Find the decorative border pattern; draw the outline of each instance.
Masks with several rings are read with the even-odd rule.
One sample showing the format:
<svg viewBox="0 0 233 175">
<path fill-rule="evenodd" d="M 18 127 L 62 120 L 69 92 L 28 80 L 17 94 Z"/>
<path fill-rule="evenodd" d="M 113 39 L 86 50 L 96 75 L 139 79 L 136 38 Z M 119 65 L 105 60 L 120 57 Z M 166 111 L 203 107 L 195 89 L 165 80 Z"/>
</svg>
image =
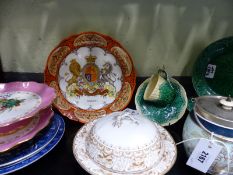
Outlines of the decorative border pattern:
<svg viewBox="0 0 233 175">
<path fill-rule="evenodd" d="M 130 56 L 126 50 L 116 41 L 110 37 L 96 32 L 84 32 L 77 35 L 71 36 L 61 42 L 50 54 L 48 58 L 44 73 L 44 77 L 45 83 L 52 87 L 56 89 L 57 98 L 55 100 L 53 104 L 62 114 L 70 119 L 84 123 L 85 123 L 100 117 L 103 115 L 110 113 L 114 111 L 123 110 L 129 103 L 134 91 L 136 83 L 136 75 L 132 60 Z M 69 54 L 73 51 L 81 47 L 99 47 L 114 55 L 118 61 L 123 73 L 123 83 L 122 88 L 115 99 L 112 103 L 98 110 L 84 110 L 79 108 L 68 102 L 66 98 L 63 95 L 60 89 L 58 79 L 58 71 L 61 63 L 66 57 Z"/>
<path fill-rule="evenodd" d="M 54 113 L 51 108 L 47 108 L 36 115 L 28 126 L 18 132 L 14 133 L 15 134 L 4 136 L 6 137 L 1 137 L 1 140 L 5 140 L 4 141 L 0 143 L 0 152 L 4 152 L 16 146 L 33 138 L 35 135 L 49 124 L 50 120 L 54 114 Z"/>
<path fill-rule="evenodd" d="M 87 152 L 86 142 L 92 128 L 95 122 L 95 121 L 88 123 L 81 128 L 77 133 L 74 139 L 73 146 L 73 153 L 78 163 L 88 172 L 93 175 L 117 175 L 124 174 L 126 173 L 122 173 L 110 171 L 105 168 L 101 165 L 97 163 L 91 158 L 89 156 Z M 158 124 L 158 129 L 160 134 L 161 140 L 163 144 L 164 150 L 162 157 L 159 162 L 152 167 L 153 168 L 137 173 L 139 172 L 133 173 L 127 173 L 127 175 L 163 175 L 167 173 L 171 168 L 174 164 L 176 159 L 177 153 L 177 151 L 175 143 L 173 139 L 170 135 L 164 128 L 159 125 Z"/>
<path fill-rule="evenodd" d="M 94 161 L 102 166 L 107 168 L 110 171 L 124 173 L 135 173 L 135 172 L 139 173 L 152 168 L 152 167 L 160 161 L 163 155 L 163 143 L 158 141 L 153 143 L 152 145 L 148 146 L 143 149 L 137 150 L 123 150 L 119 148 L 117 149 L 108 147 L 99 141 L 91 132 L 89 136 L 86 141 L 86 145 L 87 153 Z"/>
<path fill-rule="evenodd" d="M 53 139 L 56 136 L 60 126 L 61 125 L 59 120 L 55 117 L 54 116 L 51 120 L 50 124 L 43 130 L 36 135 L 33 139 L 21 145 L 16 148 L 6 152 L 0 154 L 0 169 L 7 166 L 12 165 L 34 155 L 40 151 L 48 145 Z"/>
<path fill-rule="evenodd" d="M 0 168 L 0 174 L 6 174 L 14 172 L 23 168 L 30 165 L 31 164 L 35 162 L 44 156 L 49 152 L 58 144 L 62 137 L 64 133 L 65 129 L 65 125 L 64 121 L 60 115 L 56 114 L 54 116 L 61 124 L 55 137 L 41 150 L 37 153 L 22 160 L 14 164 Z"/>
</svg>

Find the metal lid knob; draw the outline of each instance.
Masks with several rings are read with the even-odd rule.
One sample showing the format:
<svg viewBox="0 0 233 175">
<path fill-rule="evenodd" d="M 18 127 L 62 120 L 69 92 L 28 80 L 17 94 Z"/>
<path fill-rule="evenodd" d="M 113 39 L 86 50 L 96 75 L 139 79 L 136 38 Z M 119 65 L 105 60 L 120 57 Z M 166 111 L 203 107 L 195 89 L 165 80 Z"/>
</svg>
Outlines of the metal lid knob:
<svg viewBox="0 0 233 175">
<path fill-rule="evenodd" d="M 222 108 L 226 110 L 232 110 L 233 108 L 233 99 L 232 101 L 231 97 L 227 97 L 227 98 L 222 99 L 219 101 L 221 105 Z"/>
</svg>

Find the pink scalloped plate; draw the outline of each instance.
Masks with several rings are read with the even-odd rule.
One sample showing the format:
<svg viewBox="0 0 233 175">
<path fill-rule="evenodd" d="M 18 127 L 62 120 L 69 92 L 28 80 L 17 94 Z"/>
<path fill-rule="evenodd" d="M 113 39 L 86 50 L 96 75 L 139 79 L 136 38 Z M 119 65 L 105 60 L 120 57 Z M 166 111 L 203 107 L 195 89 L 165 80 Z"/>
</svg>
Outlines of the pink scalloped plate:
<svg viewBox="0 0 233 175">
<path fill-rule="evenodd" d="M 31 121 L 25 126 L 17 131 L 12 133 L 13 134 L 8 134 L 0 136 L 0 152 L 3 152 L 8 150 L 16 146 L 33 138 L 35 135 L 49 124 L 50 120 L 54 114 L 54 113 L 51 108 L 48 108 L 41 111 L 34 116 L 33 116 Z M 11 126 L 10 124 L 9 128 Z"/>
<path fill-rule="evenodd" d="M 0 137 L 3 136 L 12 134 L 24 128 L 32 122 L 33 118 L 34 117 L 32 117 L 22 120 L 19 121 L 9 125 L 2 127 L 0 127 Z"/>
<path fill-rule="evenodd" d="M 40 111 L 46 108 L 51 105 L 56 96 L 55 91 L 54 89 L 50 87 L 45 84 L 34 82 L 13 82 L 9 83 L 0 83 L 0 127 L 3 127 L 17 122 L 31 117 L 35 115 Z"/>
</svg>

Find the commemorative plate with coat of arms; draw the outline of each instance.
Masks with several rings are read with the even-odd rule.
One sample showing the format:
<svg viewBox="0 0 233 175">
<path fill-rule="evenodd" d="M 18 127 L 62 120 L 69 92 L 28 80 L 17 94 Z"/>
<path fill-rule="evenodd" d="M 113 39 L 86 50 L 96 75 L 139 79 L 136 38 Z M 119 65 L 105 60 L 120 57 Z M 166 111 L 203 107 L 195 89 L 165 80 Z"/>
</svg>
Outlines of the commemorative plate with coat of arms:
<svg viewBox="0 0 233 175">
<path fill-rule="evenodd" d="M 124 109 L 130 101 L 136 84 L 136 75 L 132 60 L 127 51 L 116 41 L 110 37 L 96 32 L 86 32 L 71 36 L 61 42 L 50 54 L 48 58 L 44 74 L 45 82 L 56 90 L 57 96 L 54 102 L 54 106 L 64 115 L 71 119 L 85 123 L 112 112 L 118 111 Z"/>
</svg>

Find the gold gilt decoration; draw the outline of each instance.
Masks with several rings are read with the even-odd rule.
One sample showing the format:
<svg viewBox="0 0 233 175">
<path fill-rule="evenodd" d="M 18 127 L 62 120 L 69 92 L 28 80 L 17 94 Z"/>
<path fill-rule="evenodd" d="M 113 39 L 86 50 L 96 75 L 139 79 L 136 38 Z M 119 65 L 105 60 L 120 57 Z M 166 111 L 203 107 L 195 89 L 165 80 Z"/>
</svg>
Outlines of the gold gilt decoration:
<svg viewBox="0 0 233 175">
<path fill-rule="evenodd" d="M 162 136 L 161 141 L 163 141 L 163 145 L 154 145 L 162 148 L 164 150 L 159 162 L 155 163 L 152 167 L 145 170 L 131 173 L 132 168 L 137 169 L 146 164 L 145 159 L 147 154 L 143 154 L 148 152 L 152 151 L 144 149 L 136 154 L 134 151 L 127 153 L 129 152 L 122 153 L 116 149 L 112 150 L 104 145 L 100 144 L 95 140 L 91 140 L 90 135 L 92 129 L 95 123 L 95 120 L 85 125 L 81 128 L 77 134 L 74 139 L 73 148 L 74 156 L 80 165 L 87 171 L 91 174 L 99 175 L 100 174 L 108 175 L 125 174 L 130 175 L 128 174 L 143 175 L 163 175 L 167 173 L 175 163 L 177 153 L 175 143 L 170 135 L 165 129 L 158 125 L 159 132 Z M 122 173 L 114 169 L 121 168 L 121 172 L 123 170 L 122 168 L 127 164 L 132 162 L 131 167 Z M 124 158 L 129 155 L 132 161 L 128 161 L 129 159 L 124 160 Z M 151 163 L 150 159 L 147 163 Z M 155 157 L 151 157 L 153 161 L 154 158 Z M 153 145 L 152 147 L 149 149 L 153 149 Z M 149 154 L 149 155 L 153 156 L 153 154 Z"/>
<path fill-rule="evenodd" d="M 29 133 L 35 128 L 36 124 L 38 124 L 39 120 L 39 115 L 36 115 L 27 125 L 19 129 L 22 131 L 17 133 L 17 131 L 13 133 L 9 136 L 10 135 L 4 135 L 0 136 L 4 138 L 1 138 L 2 142 L 1 140 L 0 145 L 7 144 L 8 144 L 13 141 L 11 140 L 13 139 L 17 139 L 24 136 Z M 17 143 L 15 146 L 19 144 L 28 141 L 30 137 L 26 139 L 21 142 Z M 7 150 L 11 148 L 10 146 L 9 148 L 5 148 L 5 150 L 1 150 L 1 152 L 7 151 Z M 10 137 L 11 139 L 10 139 L 6 137 Z"/>
<path fill-rule="evenodd" d="M 62 46 L 64 47 L 61 47 L 57 49 L 51 54 L 50 59 L 48 59 L 48 69 L 51 75 L 56 76 L 58 70 L 58 66 L 59 64 L 65 56 L 70 50 L 71 49 L 67 46 Z"/>
<path fill-rule="evenodd" d="M 49 86 L 54 88 L 56 92 L 57 96 L 55 100 L 54 99 L 54 104 L 60 108 L 60 109 L 64 110 L 68 110 L 70 107 L 69 103 L 68 103 L 64 100 L 63 99 L 59 94 L 58 96 L 59 90 L 59 88 L 56 82 L 54 81 L 52 81 Z"/>
<path fill-rule="evenodd" d="M 163 155 L 163 142 L 159 142 L 155 141 L 150 145 L 143 148 L 139 150 L 127 149 L 123 149 L 120 147 L 112 147 L 112 146 L 105 143 L 106 142 L 101 142 L 100 138 L 96 137 L 91 131 L 89 135 L 86 140 L 86 149 L 88 155 L 96 162 L 110 171 L 118 171 L 122 173 L 130 172 L 134 173 L 135 172 L 141 172 L 152 168 L 153 165 L 158 164 L 158 162 L 160 162 Z"/>
<path fill-rule="evenodd" d="M 115 46 L 111 48 L 111 52 L 114 53 L 112 54 L 118 58 L 120 63 L 121 63 L 122 69 L 125 75 L 125 76 L 129 76 L 131 74 L 132 70 L 132 65 L 129 55 L 122 49 L 119 47 Z"/>
<path fill-rule="evenodd" d="M 94 56 L 90 55 L 86 57 L 87 63 L 95 63 L 96 57 L 97 56 Z"/>
<path fill-rule="evenodd" d="M 77 59 L 72 59 L 70 64 L 69 66 L 69 70 L 72 74 L 71 80 L 70 78 L 67 82 L 68 83 L 68 87 L 69 86 L 73 84 L 73 83 L 77 83 L 77 78 L 80 76 L 81 68 L 80 64 L 75 60 Z"/>
<path fill-rule="evenodd" d="M 62 99 L 63 98 L 59 96 L 54 100 L 54 104 L 60 108 L 60 109 L 65 110 L 69 110 L 70 106 L 69 105 L 66 101 Z"/>
<path fill-rule="evenodd" d="M 114 102 L 116 103 L 112 103 L 114 104 L 109 108 L 113 111 L 118 111 L 123 109 L 129 102 L 131 98 L 131 87 L 129 83 L 127 82 L 126 81 L 124 86 L 123 86 L 121 91 L 123 92 L 118 96 L 117 101 Z"/>
<path fill-rule="evenodd" d="M 27 126 L 28 125 L 22 125 L 20 126 L 15 129 L 8 131 L 9 132 L 0 133 L 0 137 L 2 137 L 6 136 L 11 135 L 21 130 Z"/>
<path fill-rule="evenodd" d="M 87 111 L 89 112 L 83 111 L 84 112 L 77 110 L 75 110 L 74 113 L 76 118 L 81 122 L 86 123 L 98 118 L 106 114 L 106 111 L 105 110 L 95 111 Z"/>
<path fill-rule="evenodd" d="M 60 93 L 59 92 L 59 88 L 56 82 L 54 81 L 53 81 L 48 85 L 53 88 L 54 88 L 56 94 Z"/>
<path fill-rule="evenodd" d="M 104 46 L 107 46 L 107 42 L 104 38 L 99 35 L 95 34 L 84 34 L 79 36 L 75 39 L 74 44 L 74 46 L 91 45 Z"/>
</svg>

